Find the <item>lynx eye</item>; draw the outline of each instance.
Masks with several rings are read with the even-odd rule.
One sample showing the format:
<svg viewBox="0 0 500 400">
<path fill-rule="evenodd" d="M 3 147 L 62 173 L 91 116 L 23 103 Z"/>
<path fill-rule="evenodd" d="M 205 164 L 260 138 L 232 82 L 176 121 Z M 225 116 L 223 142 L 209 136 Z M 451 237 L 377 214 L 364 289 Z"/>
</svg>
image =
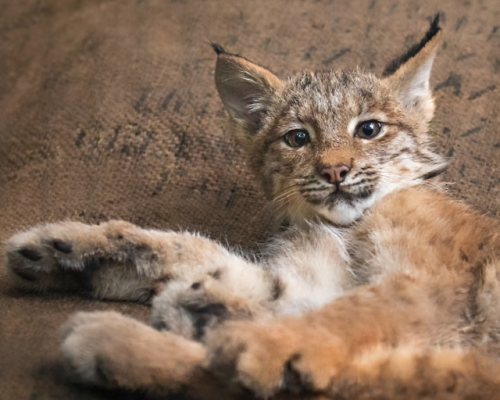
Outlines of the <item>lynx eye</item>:
<svg viewBox="0 0 500 400">
<path fill-rule="evenodd" d="M 371 139 L 375 137 L 380 133 L 382 126 L 381 122 L 375 121 L 366 121 L 368 122 L 364 122 L 359 125 L 356 131 L 357 136 L 364 139 Z"/>
<path fill-rule="evenodd" d="M 290 146 L 290 147 L 297 148 L 303 147 L 305 145 L 309 142 L 309 137 L 308 133 L 304 130 L 294 130 L 285 134 L 283 138 L 286 144 Z"/>
</svg>

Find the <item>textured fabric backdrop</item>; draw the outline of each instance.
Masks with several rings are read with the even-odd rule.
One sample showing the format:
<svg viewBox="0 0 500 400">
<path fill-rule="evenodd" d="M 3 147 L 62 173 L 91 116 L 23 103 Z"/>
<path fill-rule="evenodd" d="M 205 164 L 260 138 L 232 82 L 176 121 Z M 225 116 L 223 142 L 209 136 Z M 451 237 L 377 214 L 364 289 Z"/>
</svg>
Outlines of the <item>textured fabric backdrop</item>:
<svg viewBox="0 0 500 400">
<path fill-rule="evenodd" d="M 207 44 L 207 38 L 284 76 L 300 70 L 362 67 L 379 74 L 390 59 L 421 38 L 428 26 L 428 18 L 440 10 L 444 15 L 445 36 L 431 77 L 437 104 L 436 141 L 442 152 L 455 158 L 445 178 L 454 183 L 450 188 L 455 196 L 492 215 L 500 215 L 500 117 L 498 112 L 500 87 L 500 3 L 496 0 L 441 1 L 387 0 L 248 1 L 198 0 L 0 0 L 0 242 L 19 230 L 41 222 L 70 219 L 93 223 L 114 218 L 122 218 L 146 227 L 195 229 L 250 250 L 272 233 L 271 212 L 248 168 L 246 156 L 235 144 L 227 129 L 227 116 L 214 88 L 213 77 L 216 56 Z M 117 309 L 145 319 L 148 313 L 145 307 L 121 303 L 103 303 L 57 295 L 39 297 L 20 294 L 8 286 L 2 261 L 0 270 L 0 399 L 113 399 L 110 393 L 79 388 L 65 382 L 58 347 L 58 327 L 74 310 Z M 117 394 L 114 398 L 137 398 L 141 396 Z"/>
</svg>

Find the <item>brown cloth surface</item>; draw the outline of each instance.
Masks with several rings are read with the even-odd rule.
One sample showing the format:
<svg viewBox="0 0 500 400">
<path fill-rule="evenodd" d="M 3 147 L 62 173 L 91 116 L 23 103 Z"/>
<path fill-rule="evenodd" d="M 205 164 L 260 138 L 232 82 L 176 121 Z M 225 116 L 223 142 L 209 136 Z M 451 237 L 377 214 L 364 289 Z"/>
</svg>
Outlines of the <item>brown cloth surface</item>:
<svg viewBox="0 0 500 400">
<path fill-rule="evenodd" d="M 271 212 L 247 166 L 247 158 L 235 144 L 227 129 L 227 116 L 214 88 L 213 77 L 216 56 L 207 44 L 207 38 L 284 76 L 303 69 L 364 68 L 380 74 L 386 63 L 420 38 L 428 27 L 428 18 L 438 11 L 444 12 L 445 37 L 431 78 L 437 102 L 436 141 L 442 152 L 455 158 L 445 178 L 454 183 L 449 189 L 459 198 L 492 215 L 500 215 L 500 96 L 500 4 L 499 0 L 435 1 L 394 0 L 340 1 L 107 0 L 0 0 L 0 242 L 15 232 L 41 222 L 69 219 L 92 223 L 118 217 L 146 227 L 196 229 L 244 248 L 254 248 L 272 233 Z M 147 307 L 122 303 L 101 303 L 68 296 L 51 295 L 42 297 L 19 294 L 7 285 L 3 261 L 0 265 L 0 399 L 16 400 L 141 398 L 136 394 L 112 393 L 80 388 L 65 381 L 58 345 L 58 327 L 75 310 L 115 309 L 146 319 Z"/>
</svg>

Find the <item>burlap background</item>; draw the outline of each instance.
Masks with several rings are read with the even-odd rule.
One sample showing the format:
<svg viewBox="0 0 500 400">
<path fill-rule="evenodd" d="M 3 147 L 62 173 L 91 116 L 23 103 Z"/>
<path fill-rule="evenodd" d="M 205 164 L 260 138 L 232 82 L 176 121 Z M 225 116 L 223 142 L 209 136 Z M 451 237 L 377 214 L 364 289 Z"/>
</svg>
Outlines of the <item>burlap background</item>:
<svg viewBox="0 0 500 400">
<path fill-rule="evenodd" d="M 16 231 L 44 221 L 74 219 L 90 223 L 119 217 L 147 227 L 196 229 L 244 248 L 254 248 L 272 232 L 270 211 L 247 166 L 246 157 L 235 144 L 225 126 L 227 117 L 213 85 L 215 55 L 207 44 L 207 38 L 264 65 L 283 76 L 304 69 L 326 69 L 358 66 L 380 73 L 386 63 L 425 32 L 428 17 L 440 10 L 444 12 L 445 38 L 436 61 L 432 79 L 437 101 L 436 140 L 443 152 L 453 154 L 455 160 L 446 176 L 456 196 L 491 214 L 500 215 L 500 117 L 498 112 L 500 87 L 500 3 L 496 0 L 441 1 L 387 0 L 326 1 L 120 0 L 0 0 L 0 242 Z M 74 310 L 114 308 L 146 319 L 147 308 L 128 304 L 106 303 L 53 295 L 41 298 L 19 294 L 9 287 L 0 264 L 0 398 L 13 400 L 135 398 L 141 397 L 78 388 L 65 382 L 59 362 L 58 327 Z"/>
</svg>

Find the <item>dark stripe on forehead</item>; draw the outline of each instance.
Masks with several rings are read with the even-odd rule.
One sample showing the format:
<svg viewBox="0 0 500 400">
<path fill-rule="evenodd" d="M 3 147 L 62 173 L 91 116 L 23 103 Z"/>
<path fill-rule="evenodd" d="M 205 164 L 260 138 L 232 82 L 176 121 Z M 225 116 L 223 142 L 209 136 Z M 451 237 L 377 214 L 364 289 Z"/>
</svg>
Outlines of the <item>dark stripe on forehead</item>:
<svg viewBox="0 0 500 400">
<path fill-rule="evenodd" d="M 273 282 L 272 280 L 271 299 L 272 301 L 276 301 L 283 296 L 283 295 L 285 291 L 285 286 L 284 284 L 279 277 L 274 277 Z"/>
</svg>

